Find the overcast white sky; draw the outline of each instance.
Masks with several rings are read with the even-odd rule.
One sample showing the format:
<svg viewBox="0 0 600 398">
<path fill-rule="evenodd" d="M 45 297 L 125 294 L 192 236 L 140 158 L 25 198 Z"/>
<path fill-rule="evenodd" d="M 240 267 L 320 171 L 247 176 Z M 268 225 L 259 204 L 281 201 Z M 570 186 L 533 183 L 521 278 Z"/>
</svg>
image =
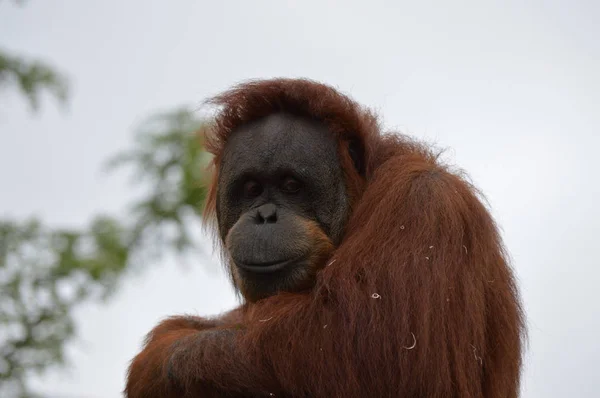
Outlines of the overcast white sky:
<svg viewBox="0 0 600 398">
<path fill-rule="evenodd" d="M 100 170 L 102 161 L 131 142 L 133 127 L 150 113 L 184 104 L 195 104 L 241 80 L 279 76 L 304 76 L 333 84 L 381 112 L 387 125 L 449 147 L 454 162 L 467 170 L 489 200 L 513 258 L 527 310 L 531 338 L 526 360 L 523 397 L 597 397 L 600 390 L 600 311 L 598 241 L 600 234 L 600 160 L 600 2 L 596 1 L 369 1 L 162 1 L 154 0 L 56 1 L 30 0 L 24 9 L 0 1 L 0 47 L 47 59 L 67 71 L 74 87 L 68 113 L 62 112 L 49 100 L 40 115 L 32 116 L 21 97 L 3 91 L 0 100 L 0 217 L 40 216 L 54 225 L 82 225 L 97 211 L 121 212 L 132 194 L 125 178 L 105 177 Z M 209 316 L 235 306 L 236 301 L 214 257 L 206 256 L 186 270 L 171 262 L 149 268 L 140 276 L 132 276 L 107 305 L 83 305 L 77 313 L 79 339 L 68 347 L 73 366 L 68 372 L 52 372 L 38 382 L 41 389 L 58 397 L 120 397 L 127 363 L 139 349 L 143 335 L 163 316 L 187 311 Z"/>
</svg>

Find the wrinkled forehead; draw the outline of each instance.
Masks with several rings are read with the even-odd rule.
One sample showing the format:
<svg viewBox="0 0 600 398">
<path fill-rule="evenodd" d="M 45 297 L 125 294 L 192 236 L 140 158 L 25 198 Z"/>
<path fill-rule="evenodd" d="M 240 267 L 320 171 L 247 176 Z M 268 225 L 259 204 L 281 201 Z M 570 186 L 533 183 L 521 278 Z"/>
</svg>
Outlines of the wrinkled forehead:
<svg viewBox="0 0 600 398">
<path fill-rule="evenodd" d="M 239 127 L 233 131 L 226 145 L 221 165 L 222 171 L 230 175 L 244 170 L 267 171 L 275 171 L 281 169 L 296 169 L 300 168 L 318 172 L 325 172 L 338 162 L 336 140 L 323 123 L 283 113 L 277 113 Z"/>
</svg>

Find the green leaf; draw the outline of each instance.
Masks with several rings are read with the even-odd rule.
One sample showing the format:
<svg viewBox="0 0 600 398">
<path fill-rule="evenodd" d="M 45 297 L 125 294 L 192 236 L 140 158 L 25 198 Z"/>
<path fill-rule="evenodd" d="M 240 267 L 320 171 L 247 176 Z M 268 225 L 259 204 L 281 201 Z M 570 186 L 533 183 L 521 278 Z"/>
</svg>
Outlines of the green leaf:
<svg viewBox="0 0 600 398">
<path fill-rule="evenodd" d="M 10 55 L 3 51 L 0 51 L 0 86 L 16 86 L 28 100 L 34 112 L 39 109 L 41 92 L 47 91 L 63 104 L 66 103 L 68 95 L 68 83 L 66 78 L 49 65 L 41 61 L 33 60 L 28 60 L 21 57 Z"/>
<path fill-rule="evenodd" d="M 124 216 L 116 217 L 103 215 L 94 217 L 87 228 L 77 229 L 50 228 L 37 220 L 22 221 L 0 220 L 0 396 L 5 396 L 4 386 L 24 396 L 32 396 L 27 381 L 32 372 L 44 372 L 48 367 L 65 363 L 64 346 L 76 333 L 72 314 L 75 307 L 86 300 L 105 299 L 117 289 L 122 275 L 135 264 L 157 262 L 163 253 L 174 253 L 181 256 L 197 246 L 190 232 L 193 226 L 200 223 L 199 217 L 206 196 L 207 176 L 204 170 L 211 158 L 204 150 L 197 132 L 208 124 L 184 108 L 149 118 L 139 129 L 132 149 L 116 155 L 107 162 L 107 168 L 114 172 L 124 168 L 133 171 L 144 193 L 133 202 Z M 23 90 L 34 90 L 36 80 L 51 84 L 52 76 L 41 69 L 34 69 L 21 83 Z"/>
</svg>

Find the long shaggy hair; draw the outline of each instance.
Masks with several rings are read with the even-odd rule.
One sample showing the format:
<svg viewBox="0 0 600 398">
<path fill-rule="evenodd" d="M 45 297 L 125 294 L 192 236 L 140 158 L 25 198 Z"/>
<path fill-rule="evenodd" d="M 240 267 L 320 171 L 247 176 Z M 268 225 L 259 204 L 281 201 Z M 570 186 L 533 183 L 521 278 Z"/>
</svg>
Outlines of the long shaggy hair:
<svg viewBox="0 0 600 398">
<path fill-rule="evenodd" d="M 275 112 L 283 111 L 322 121 L 338 139 L 345 181 L 352 204 L 344 237 L 325 267 L 318 273 L 315 286 L 307 293 L 282 293 L 241 307 L 236 322 L 243 330 L 235 340 L 235 355 L 205 356 L 198 359 L 203 379 L 216 391 L 258 396 L 329 397 L 410 397 L 513 398 L 519 395 L 522 348 L 525 335 L 524 318 L 516 285 L 497 227 L 473 186 L 462 176 L 449 170 L 429 147 L 401 135 L 384 133 L 375 115 L 329 86 L 302 79 L 276 79 L 243 84 L 213 99 L 212 103 L 221 107 L 214 126 L 206 138 L 207 149 L 214 155 L 214 176 L 206 205 L 205 218 L 214 221 L 220 159 L 229 136 L 236 127 Z"/>
</svg>

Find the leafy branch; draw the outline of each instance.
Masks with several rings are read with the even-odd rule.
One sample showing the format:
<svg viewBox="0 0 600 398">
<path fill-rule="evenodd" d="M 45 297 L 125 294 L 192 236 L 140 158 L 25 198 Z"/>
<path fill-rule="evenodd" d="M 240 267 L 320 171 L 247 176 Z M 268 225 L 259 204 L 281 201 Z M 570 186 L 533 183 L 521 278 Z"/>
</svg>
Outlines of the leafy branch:
<svg viewBox="0 0 600 398">
<path fill-rule="evenodd" d="M 180 255 L 196 247 L 190 229 L 190 224 L 197 224 L 206 194 L 206 175 L 203 170 L 209 158 L 197 133 L 206 123 L 188 110 L 180 109 L 150 118 L 138 132 L 133 148 L 112 158 L 107 164 L 109 170 L 132 168 L 134 180 L 144 188 L 141 197 L 133 203 L 125 217 L 97 216 L 85 229 L 53 229 L 36 220 L 21 222 L 0 220 L 0 337 L 0 397 L 32 397 L 27 383 L 29 374 L 42 372 L 52 365 L 64 363 L 64 347 L 74 336 L 76 331 L 72 315 L 74 307 L 87 300 L 107 298 L 116 288 L 124 272 L 134 264 L 156 262 L 162 253 L 173 252 Z"/>
</svg>

